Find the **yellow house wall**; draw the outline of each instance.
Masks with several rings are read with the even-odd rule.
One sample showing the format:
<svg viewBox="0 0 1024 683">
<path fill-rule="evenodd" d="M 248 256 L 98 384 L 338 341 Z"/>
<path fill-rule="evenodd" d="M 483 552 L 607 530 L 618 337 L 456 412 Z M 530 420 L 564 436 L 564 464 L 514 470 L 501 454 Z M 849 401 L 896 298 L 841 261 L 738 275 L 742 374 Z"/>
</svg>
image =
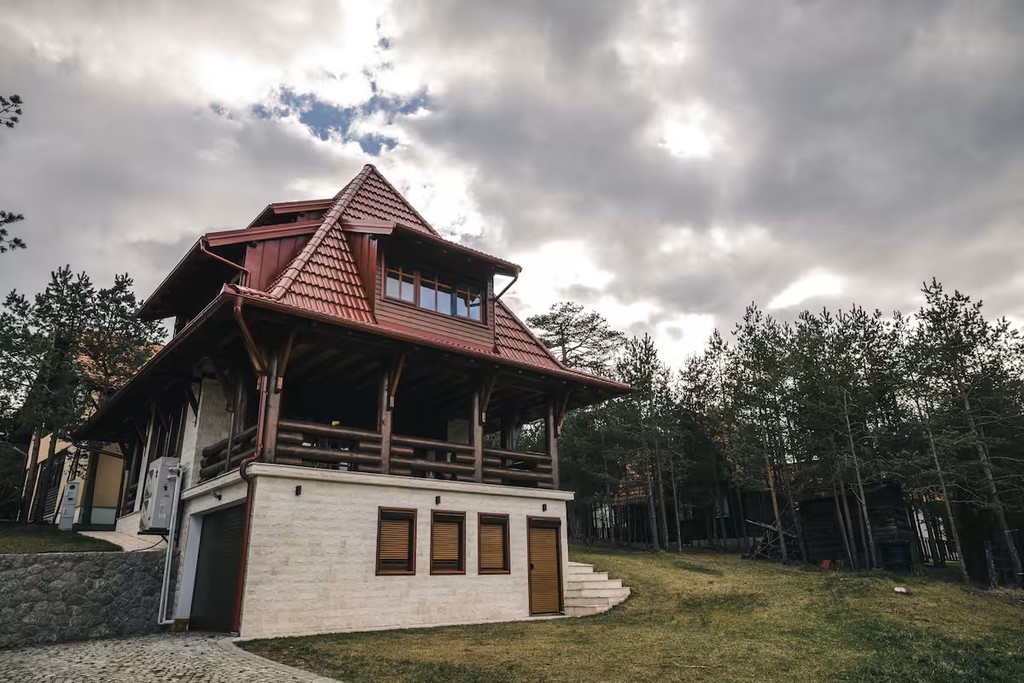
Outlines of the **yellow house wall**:
<svg viewBox="0 0 1024 683">
<path fill-rule="evenodd" d="M 109 455 L 101 454 L 97 465 L 96 480 L 93 503 L 94 507 L 116 507 L 122 466 L 122 459 Z M 120 450 L 115 447 L 107 446 L 111 451 Z"/>
</svg>

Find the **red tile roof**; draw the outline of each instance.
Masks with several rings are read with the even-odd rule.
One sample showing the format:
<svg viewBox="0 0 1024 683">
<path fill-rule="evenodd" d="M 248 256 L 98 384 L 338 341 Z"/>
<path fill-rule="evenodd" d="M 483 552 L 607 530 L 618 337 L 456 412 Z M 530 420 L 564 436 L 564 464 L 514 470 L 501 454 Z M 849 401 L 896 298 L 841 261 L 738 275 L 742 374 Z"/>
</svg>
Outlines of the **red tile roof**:
<svg viewBox="0 0 1024 683">
<path fill-rule="evenodd" d="M 511 311 L 503 302 L 498 301 L 495 306 L 495 327 L 496 347 L 499 355 L 542 368 L 554 370 L 560 370 L 564 368 L 547 349 Z"/>
<path fill-rule="evenodd" d="M 353 190 L 345 204 L 342 214 L 343 218 L 368 218 L 394 221 L 429 234 L 438 235 L 433 228 L 377 170 L 374 166 L 368 164 L 357 177 L 336 196 L 336 200 L 340 200 L 349 190 Z"/>
<path fill-rule="evenodd" d="M 392 221 L 427 234 L 435 241 L 444 240 L 372 165 L 367 165 L 336 196 L 321 225 L 303 249 L 286 268 L 266 293 L 242 287 L 233 287 L 236 291 L 253 298 L 319 316 L 324 316 L 389 336 L 418 339 L 428 344 L 488 356 L 540 371 L 613 385 L 617 383 L 573 371 L 564 367 L 500 300 L 495 305 L 495 339 L 492 347 L 445 337 L 417 328 L 378 323 L 368 305 L 366 294 L 341 222 L 341 218 L 372 219 Z"/>
</svg>

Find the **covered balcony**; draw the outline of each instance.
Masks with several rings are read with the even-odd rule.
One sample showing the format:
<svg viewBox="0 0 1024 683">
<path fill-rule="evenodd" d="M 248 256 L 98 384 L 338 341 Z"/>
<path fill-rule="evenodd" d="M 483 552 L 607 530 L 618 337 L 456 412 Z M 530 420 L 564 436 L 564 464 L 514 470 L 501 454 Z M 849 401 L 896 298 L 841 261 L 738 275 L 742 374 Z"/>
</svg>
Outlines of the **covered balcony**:
<svg viewBox="0 0 1024 683">
<path fill-rule="evenodd" d="M 309 330 L 291 334 L 268 355 L 266 397 L 248 390 L 258 382 L 250 369 L 235 368 L 235 415 L 228 437 L 201 450 L 200 479 L 204 481 L 236 468 L 259 447 L 258 410 L 265 405 L 261 462 L 499 485 L 558 488 L 557 437 L 560 424 L 573 399 L 583 399 L 584 388 L 567 381 L 416 345 L 371 342 L 356 335 Z M 523 439 L 523 427 L 530 424 L 529 439 Z"/>
</svg>

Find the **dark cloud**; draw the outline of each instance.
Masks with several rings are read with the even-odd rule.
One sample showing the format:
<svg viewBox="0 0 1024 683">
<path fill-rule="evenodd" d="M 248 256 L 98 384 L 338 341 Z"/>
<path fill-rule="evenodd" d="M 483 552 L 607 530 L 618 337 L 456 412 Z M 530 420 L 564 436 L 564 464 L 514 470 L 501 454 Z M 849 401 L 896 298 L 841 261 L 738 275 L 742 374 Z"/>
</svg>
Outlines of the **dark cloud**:
<svg viewBox="0 0 1024 683">
<path fill-rule="evenodd" d="M 822 267 L 846 278 L 850 286 L 834 303 L 855 299 L 881 308 L 913 307 L 918 282 L 934 274 L 987 298 L 1002 312 L 1024 314 L 1017 294 L 1024 250 L 1019 182 L 1024 171 L 1024 90 L 1015 85 L 1024 64 L 1024 10 L 1011 3 L 775 3 L 715 2 L 687 6 L 689 59 L 662 69 L 631 69 L 615 50 L 633 26 L 620 9 L 582 2 L 561 14 L 550 14 L 546 5 L 510 5 L 500 13 L 457 9 L 416 15 L 410 50 L 440 50 L 455 44 L 485 66 L 449 81 L 436 113 L 414 129 L 424 143 L 442 147 L 478 171 L 475 190 L 486 211 L 507 225 L 500 247 L 518 248 L 554 236 L 584 235 L 594 244 L 603 267 L 615 273 L 615 296 L 652 299 L 676 312 L 711 312 L 728 321 L 752 298 L 765 303 L 807 269 Z M 664 102 L 704 101 L 726 133 L 722 146 L 710 159 L 680 160 L 651 145 L 641 134 Z M 713 228 L 732 234 L 752 225 L 765 229 L 772 241 L 718 256 L 683 244 L 677 253 L 661 253 L 654 247 L 686 228 L 706 237 Z"/>
<path fill-rule="evenodd" d="M 708 315 L 726 330 L 752 299 L 764 305 L 808 272 L 829 272 L 846 282 L 842 293 L 812 296 L 798 306 L 847 305 L 914 310 L 920 281 L 934 276 L 986 300 L 993 311 L 1024 319 L 1024 198 L 1024 91 L 1018 84 L 1024 63 L 1024 6 L 1010 2 L 596 2 L 397 1 L 378 17 L 361 20 L 378 32 L 350 28 L 349 11 L 307 3 L 288 13 L 273 3 L 242 13 L 245 30 L 229 31 L 225 50 L 216 37 L 231 25 L 232 9 L 199 8 L 125 20 L 116 3 L 45 34 L 38 19 L 0 54 L 0 83 L 29 100 L 24 126 L 0 137 L 0 205 L 25 212 L 30 251 L 0 260 L 0 286 L 35 282 L 51 266 L 70 260 L 104 273 L 140 268 L 139 283 L 155 283 L 200 231 L 245 224 L 264 202 L 340 186 L 365 158 L 353 135 L 413 198 L 443 190 L 459 200 L 420 207 L 440 227 L 489 252 L 526 257 L 557 241 L 570 251 L 546 273 L 527 274 L 507 297 L 527 315 L 566 295 L 613 312 L 630 331 L 654 331 L 669 345 L 690 344 Z M 164 82 L 132 76 L 132 50 L 145 57 L 142 38 L 124 48 L 123 69 L 95 47 L 109 37 L 111 21 L 122 36 L 146 36 L 166 59 L 248 60 L 240 74 L 257 85 L 218 99 L 205 90 L 191 103 L 180 95 L 194 72 L 180 68 Z M 712 143 L 706 153 L 676 156 L 663 144 L 666 123 L 700 110 Z M 563 281 L 556 273 L 588 258 L 603 275 L 593 281 Z M 260 95 L 258 74 L 293 59 L 303 68 L 282 69 L 282 81 Z M 332 89 L 347 75 L 364 73 L 369 84 L 363 97 Z M 332 50 L 366 33 L 368 47 L 349 61 Z M 59 33 L 82 49 L 65 49 L 57 59 L 45 51 Z M 283 103 L 296 120 L 269 114 Z M 344 41 L 320 26 L 346 32 Z"/>
</svg>

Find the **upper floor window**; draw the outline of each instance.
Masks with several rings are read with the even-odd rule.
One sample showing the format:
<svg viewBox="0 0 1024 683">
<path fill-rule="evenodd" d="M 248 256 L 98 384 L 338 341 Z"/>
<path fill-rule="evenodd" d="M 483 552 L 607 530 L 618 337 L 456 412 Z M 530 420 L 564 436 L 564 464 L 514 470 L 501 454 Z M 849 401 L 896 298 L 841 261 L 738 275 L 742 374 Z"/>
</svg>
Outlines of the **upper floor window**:
<svg viewBox="0 0 1024 683">
<path fill-rule="evenodd" d="M 405 266 L 387 267 L 385 282 L 385 297 L 411 303 L 421 308 L 439 313 L 463 318 L 479 322 L 483 320 L 483 288 L 462 284 L 456 284 L 430 271 L 409 268 Z"/>
</svg>

